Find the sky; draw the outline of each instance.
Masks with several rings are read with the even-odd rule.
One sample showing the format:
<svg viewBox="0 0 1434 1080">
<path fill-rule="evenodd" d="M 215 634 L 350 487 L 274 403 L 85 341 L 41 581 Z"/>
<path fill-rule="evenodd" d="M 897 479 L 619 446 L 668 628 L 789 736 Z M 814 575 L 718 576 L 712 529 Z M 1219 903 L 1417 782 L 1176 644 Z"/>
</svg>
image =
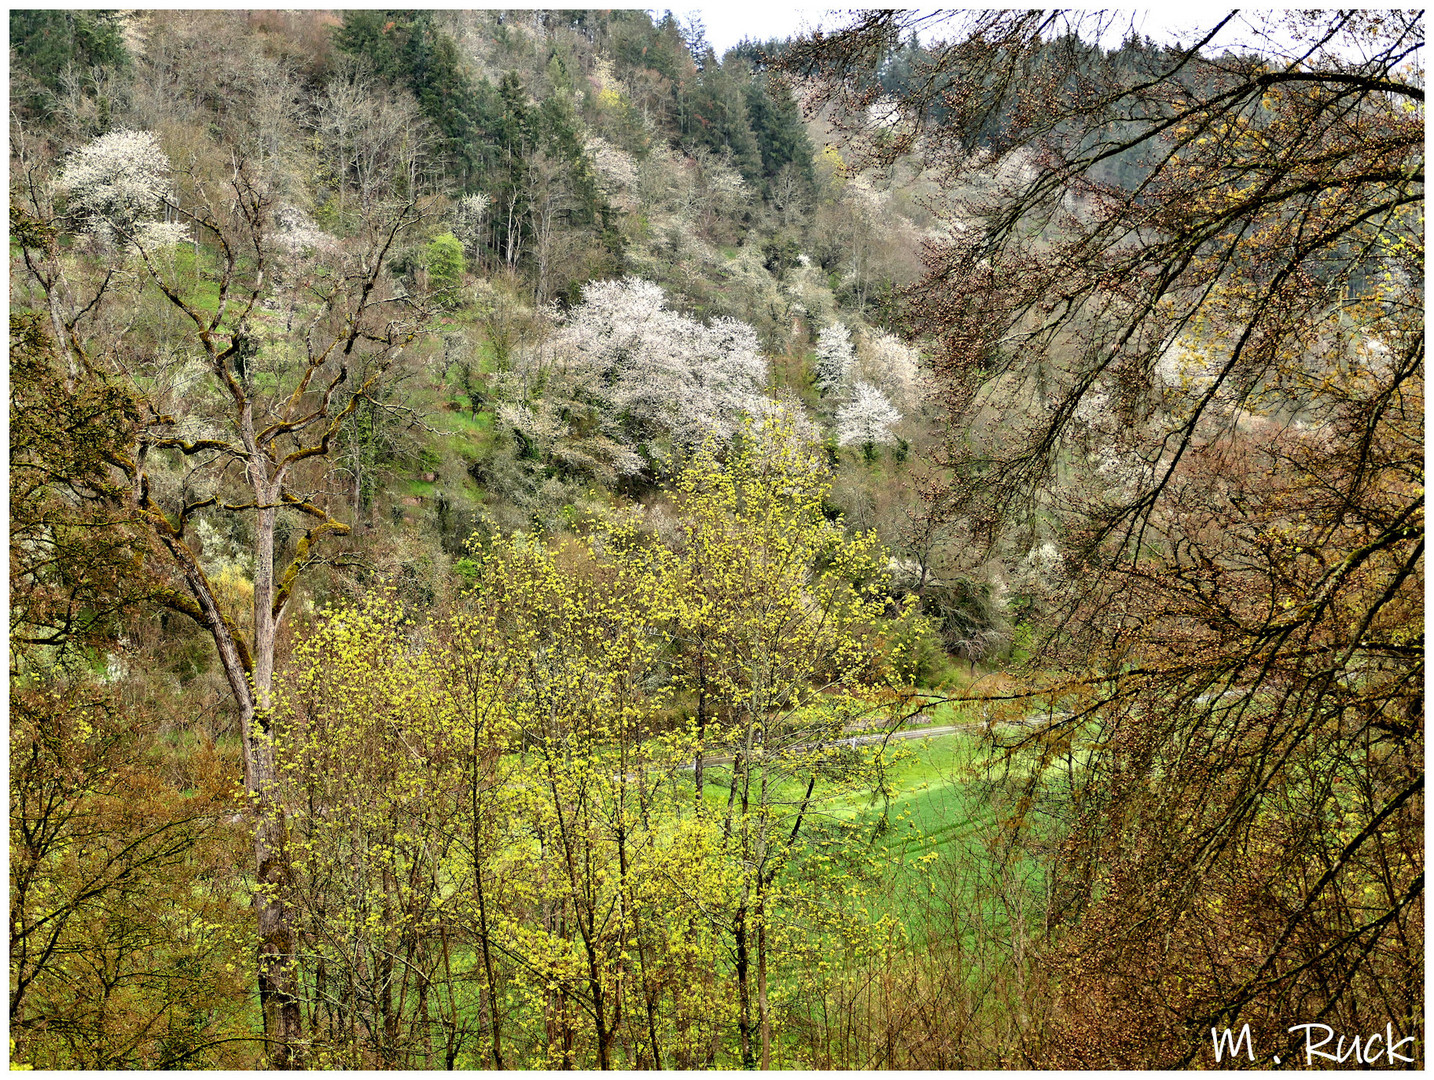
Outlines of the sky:
<svg viewBox="0 0 1434 1080">
<path fill-rule="evenodd" d="M 685 0 L 675 0 L 671 4 L 647 9 L 656 20 L 668 9 L 686 27 L 694 16 L 701 19 L 707 39 L 718 56 L 745 38 L 763 41 L 773 38 L 784 38 L 813 28 L 834 29 L 849 23 L 857 8 L 796 7 L 781 3 L 740 0 L 703 4 Z M 1152 20 L 1149 13 L 1138 6 L 1117 4 L 1111 6 L 1117 10 L 1123 7 L 1136 13 L 1142 30 L 1148 30 L 1146 23 L 1158 24 L 1168 21 L 1157 16 Z M 1192 14 L 1206 6 L 1185 4 L 1181 10 Z M 911 9 L 931 13 L 937 9 L 911 4 Z M 866 7 L 889 6 L 869 2 Z M 533 3 L 535 7 L 548 6 L 541 3 Z"/>
<path fill-rule="evenodd" d="M 813 28 L 836 29 L 849 23 L 858 7 L 836 8 L 801 6 L 755 0 L 730 0 L 726 2 L 694 3 L 690 0 L 673 0 L 670 4 L 646 9 L 656 20 L 668 9 L 686 27 L 694 16 L 701 19 L 707 39 L 718 56 L 745 38 L 761 41 L 787 37 Z M 1130 18 L 1117 16 L 1113 21 L 1120 26 L 1133 21 L 1138 32 L 1158 37 L 1172 31 L 1179 35 L 1179 31 L 1199 24 L 1228 10 L 1215 5 L 1182 3 L 1177 12 L 1158 9 L 1149 4 L 1117 4 L 1105 5 L 1112 12 L 1127 12 Z M 910 10 L 934 14 L 939 9 L 910 4 Z M 1282 5 L 1254 4 L 1251 9 L 1276 9 Z M 533 2 L 520 5 L 536 7 L 555 6 L 550 3 Z M 888 6 L 868 2 L 867 7 Z M 932 25 L 939 32 L 941 22 Z"/>
<path fill-rule="evenodd" d="M 657 19 L 668 9 L 686 26 L 694 15 L 702 21 L 706 37 L 718 56 L 747 37 L 759 41 L 788 37 L 812 28 L 836 29 L 848 24 L 863 5 L 855 4 L 843 8 L 791 4 L 775 0 L 670 0 L 645 9 Z M 1169 34 L 1189 39 L 1191 26 L 1206 24 L 1225 9 L 1220 6 L 1202 2 L 1157 6 L 1148 1 L 1142 4 L 1116 2 L 1102 7 L 1133 14 L 1137 31 L 1160 39 Z M 592 7 L 592 0 L 432 0 L 429 6 L 545 9 Z M 157 0 L 157 7 L 238 6 L 230 0 Z M 1291 6 L 1256 2 L 1245 6 L 1258 22 L 1258 11 L 1277 10 Z M 382 6 L 374 0 L 349 0 L 348 7 Z M 938 10 L 924 5 L 911 5 L 916 10 L 927 14 Z M 58 6 L 92 6 L 87 0 L 71 5 L 62 0 Z M 865 8 L 894 6 L 867 1 Z M 1377 8 L 1396 5 L 1377 3 L 1360 6 Z"/>
<path fill-rule="evenodd" d="M 759 41 L 786 37 L 817 27 L 835 29 L 850 24 L 857 7 L 835 8 L 800 6 L 757 0 L 714 0 L 705 4 L 691 0 L 674 0 L 669 4 L 646 9 L 657 19 L 668 9 L 686 26 L 694 15 L 702 21 L 706 37 L 718 56 L 747 37 Z M 1110 48 L 1117 47 L 1130 29 L 1164 43 L 1181 42 L 1188 45 L 1198 37 L 1197 28 L 1209 29 L 1230 11 L 1228 6 L 1201 2 L 1159 6 L 1148 2 L 1101 5 L 1112 15 L 1101 43 Z M 1304 52 L 1308 44 L 1296 45 L 1297 40 L 1279 27 L 1294 4 L 1249 3 L 1219 38 L 1222 47 L 1238 47 L 1278 57 Z M 930 26 L 931 36 L 940 37 L 952 32 L 952 25 L 936 19 Z M 1357 5 L 1369 9 L 1411 6 L 1406 2 Z M 929 15 L 939 10 L 922 5 L 911 5 L 912 10 Z M 555 4 L 519 0 L 520 6 L 551 7 Z M 867 2 L 867 8 L 897 5 Z M 928 40 L 928 33 L 918 33 L 923 40 Z"/>
<path fill-rule="evenodd" d="M 819 27 L 832 30 L 849 24 L 860 5 L 837 8 L 795 5 L 777 0 L 674 0 L 646 10 L 657 19 L 668 9 L 685 26 L 695 16 L 701 20 L 707 39 L 718 56 L 747 37 L 759 41 L 784 38 Z M 1176 7 L 1118 2 L 1103 6 L 1112 11 L 1129 13 L 1134 20 L 1122 18 L 1116 21 L 1124 26 L 1133 20 L 1137 32 L 1166 40 L 1172 37 L 1189 42 L 1193 26 L 1206 25 L 1229 9 L 1204 2 L 1183 2 Z M 450 7 L 551 9 L 592 7 L 591 0 L 433 0 L 429 6 Z M 179 8 L 200 6 L 237 7 L 233 0 L 152 0 L 153 6 Z M 1280 52 L 1279 41 L 1260 30 L 1240 42 L 1258 51 Z M 1261 12 L 1279 11 L 1292 5 L 1255 2 L 1244 6 L 1251 24 L 1263 23 Z M 92 7 L 94 0 L 61 0 L 55 6 Z M 349 0 L 348 7 L 371 7 L 382 6 L 375 0 Z M 1407 7 L 1408 0 L 1398 3 L 1361 4 L 1365 8 Z M 914 10 L 929 14 L 939 9 L 913 5 Z M 886 6 L 868 1 L 866 8 Z"/>
<path fill-rule="evenodd" d="M 744 0 L 738 3 L 716 3 L 704 6 L 678 0 L 669 9 L 686 26 L 694 14 L 701 19 L 707 39 L 718 56 L 745 38 L 764 40 L 787 37 L 823 24 L 821 19 L 829 12 L 823 8 L 797 8 L 771 3 L 764 4 Z M 668 8 L 647 9 L 659 17 Z M 832 25 L 840 25 L 841 13 L 836 13 L 836 20 L 826 20 Z"/>
</svg>

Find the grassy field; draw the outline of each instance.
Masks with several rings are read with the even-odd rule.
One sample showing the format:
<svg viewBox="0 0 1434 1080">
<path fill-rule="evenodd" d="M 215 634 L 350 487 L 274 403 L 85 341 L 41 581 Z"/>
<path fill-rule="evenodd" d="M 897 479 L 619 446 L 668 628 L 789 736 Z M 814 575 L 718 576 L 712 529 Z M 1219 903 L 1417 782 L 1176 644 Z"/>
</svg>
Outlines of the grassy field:
<svg viewBox="0 0 1434 1080">
<path fill-rule="evenodd" d="M 872 915 L 892 914 L 904 925 L 914 946 L 953 927 L 952 915 L 968 945 L 974 944 L 975 926 L 979 921 L 985 933 L 1001 933 L 1010 911 L 995 900 L 990 887 L 1002 874 L 990 845 L 1011 807 L 1004 805 L 1012 781 L 1018 782 L 1023 770 L 1014 768 L 1008 781 L 1002 758 L 993 756 L 974 731 L 958 732 L 889 746 L 888 795 L 883 799 L 848 799 L 831 810 L 861 824 L 858 834 L 879 856 L 885 877 L 872 890 L 877 902 Z M 1007 895 L 1009 900 L 1025 892 L 1023 904 L 1030 913 L 1043 901 L 1042 873 L 1035 859 L 1020 853 L 1009 866 L 1011 882 L 1025 882 Z"/>
</svg>

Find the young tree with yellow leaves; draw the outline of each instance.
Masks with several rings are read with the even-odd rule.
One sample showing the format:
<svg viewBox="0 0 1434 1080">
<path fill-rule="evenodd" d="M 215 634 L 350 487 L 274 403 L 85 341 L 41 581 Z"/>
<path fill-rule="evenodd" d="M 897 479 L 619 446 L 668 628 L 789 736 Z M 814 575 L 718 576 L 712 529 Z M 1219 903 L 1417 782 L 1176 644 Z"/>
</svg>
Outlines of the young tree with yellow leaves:
<svg viewBox="0 0 1434 1080">
<path fill-rule="evenodd" d="M 724 467 L 709 450 L 699 456 L 677 481 L 683 497 L 680 546 L 669 559 L 674 637 L 684 645 L 675 655 L 676 685 L 696 696 L 698 813 L 714 814 L 741 882 L 731 925 L 738 997 L 738 1025 L 743 1065 L 770 1064 L 772 1025 L 767 984 L 774 892 L 798 850 L 822 780 L 823 793 L 871 781 L 842 739 L 873 720 L 877 702 L 887 694 L 872 636 L 885 611 L 885 554 L 872 534 L 849 538 L 821 512 L 830 478 L 815 449 L 782 424 L 750 428 L 732 462 Z M 732 758 L 724 806 L 712 807 L 702 796 L 703 757 L 715 752 Z M 792 780 L 803 790 L 794 798 L 784 790 Z"/>
<path fill-rule="evenodd" d="M 275 896 L 293 915 L 312 1060 L 396 1066 L 481 1061 L 495 1065 L 694 1067 L 726 1060 L 729 1045 L 748 1064 L 773 1058 L 772 979 L 790 980 L 811 943 L 787 924 L 796 919 L 841 942 L 864 932 L 843 922 L 806 871 L 813 836 L 853 828 L 820 821 L 825 801 L 873 785 L 872 759 L 851 745 L 885 693 L 876 625 L 884 613 L 880 552 L 870 536 L 850 540 L 820 513 L 827 473 L 812 450 L 779 428 L 756 429 L 730 464 L 704 453 L 683 473 L 682 541 L 672 550 L 616 525 L 599 527 L 589 542 L 552 548 L 533 540 L 493 541 L 475 561 L 473 590 L 460 610 L 429 626 L 412 625 L 386 600 L 331 615 L 297 648 L 281 699 L 280 777 L 272 803 L 285 809 L 293 876 Z M 685 771 L 693 759 L 730 770 L 723 794 L 694 804 Z M 676 716 L 697 685 L 691 642 L 701 635 L 708 711 L 705 729 Z"/>
</svg>

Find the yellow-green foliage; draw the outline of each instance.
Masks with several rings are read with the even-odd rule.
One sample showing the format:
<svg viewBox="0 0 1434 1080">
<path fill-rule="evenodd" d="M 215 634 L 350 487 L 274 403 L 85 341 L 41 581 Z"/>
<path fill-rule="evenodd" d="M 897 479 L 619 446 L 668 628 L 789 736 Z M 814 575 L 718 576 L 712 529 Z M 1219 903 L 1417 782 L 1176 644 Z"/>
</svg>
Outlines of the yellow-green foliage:
<svg viewBox="0 0 1434 1080">
<path fill-rule="evenodd" d="M 820 509 L 830 488 L 828 471 L 816 452 L 778 424 L 750 431 L 741 451 L 729 467 L 707 452 L 699 454 L 676 483 L 683 497 L 682 544 L 676 552 L 664 552 L 676 631 L 684 640 L 700 642 L 701 675 L 679 663 L 678 683 L 689 688 L 704 677 L 731 727 L 743 719 L 772 729 L 826 722 L 844 725 L 869 706 L 879 684 L 881 654 L 869 633 L 883 616 L 886 553 L 872 533 L 846 539 L 840 525 L 827 520 Z"/>
<path fill-rule="evenodd" d="M 753 1061 L 762 1031 L 781 1063 L 787 1013 L 806 1009 L 838 971 L 812 967 L 813 949 L 841 958 L 869 954 L 891 931 L 865 914 L 875 872 L 804 856 L 810 842 L 851 839 L 857 827 L 821 807 L 873 784 L 876 755 L 836 741 L 879 697 L 880 550 L 871 536 L 848 539 L 820 514 L 826 471 L 787 431 L 753 430 L 730 465 L 700 453 L 682 476 L 681 541 L 669 549 L 619 526 L 596 530 L 590 542 L 552 549 L 532 540 L 493 541 L 473 564 L 473 588 L 459 612 L 427 626 L 407 625 L 390 599 L 333 613 L 297 648 L 277 727 L 295 874 L 289 899 L 303 928 L 316 1065 L 609 1065 L 683 1067 Z M 722 798 L 697 798 L 690 777 L 698 756 L 724 789 Z M 693 716 L 693 694 L 701 688 L 704 716 Z"/>
<path fill-rule="evenodd" d="M 179 792 L 167 778 L 160 746 L 109 692 L 92 684 L 53 679 L 30 686 L 12 685 L 10 721 L 10 945 L 12 1062 L 40 1069 L 246 1068 L 254 1058 L 246 991 L 254 982 L 253 933 L 233 859 L 242 849 L 232 774 L 212 747 L 202 748 L 185 764 L 191 790 Z"/>
</svg>

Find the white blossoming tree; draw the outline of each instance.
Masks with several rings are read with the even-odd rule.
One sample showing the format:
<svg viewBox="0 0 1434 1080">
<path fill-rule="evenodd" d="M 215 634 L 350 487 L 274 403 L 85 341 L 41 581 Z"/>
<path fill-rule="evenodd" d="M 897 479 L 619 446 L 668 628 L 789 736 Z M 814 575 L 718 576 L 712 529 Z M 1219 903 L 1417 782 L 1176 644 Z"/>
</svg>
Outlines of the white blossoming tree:
<svg viewBox="0 0 1434 1080">
<path fill-rule="evenodd" d="M 523 403 L 500 412 L 521 438 L 532 441 L 543 454 L 565 457 L 582 445 L 586 456 L 611 463 L 620 472 L 633 473 L 639 447 L 650 461 L 702 445 L 710 438 L 729 440 L 745 417 L 760 409 L 768 369 L 753 328 L 737 319 L 717 318 L 708 325 L 669 309 L 660 286 L 631 276 L 621 281 L 593 282 L 583 288 L 583 300 L 542 348 L 526 354 L 515 372 L 510 395 Z"/>
<path fill-rule="evenodd" d="M 638 166 L 633 156 L 600 136 L 589 136 L 585 143 L 585 149 L 592 163 L 599 185 L 614 203 L 629 208 L 635 208 L 639 201 L 640 176 Z"/>
<path fill-rule="evenodd" d="M 817 346 L 816 381 L 823 395 L 835 395 L 845 384 L 849 378 L 854 360 L 854 354 L 849 331 L 843 322 L 835 322 L 820 333 Z"/>
<path fill-rule="evenodd" d="M 864 381 L 859 380 L 854 383 L 852 398 L 837 409 L 836 426 L 838 445 L 861 445 L 870 457 L 878 444 L 892 444 L 897 440 L 891 428 L 901 420 L 901 415 L 880 389 Z"/>
<path fill-rule="evenodd" d="M 463 243 L 468 256 L 476 256 L 481 249 L 491 203 L 490 197 L 483 193 L 471 193 L 458 198 L 451 212 L 452 231 Z"/>
<path fill-rule="evenodd" d="M 919 366 L 919 352 L 892 334 L 882 333 L 863 335 L 858 345 L 856 362 L 853 371 L 854 376 L 877 387 L 897 406 L 908 411 L 916 408 L 926 395 L 926 379 Z"/>
<path fill-rule="evenodd" d="M 70 211 L 77 227 L 109 241 L 131 238 L 140 220 L 160 212 L 170 188 L 170 163 L 153 133 L 145 131 L 117 130 L 101 136 L 71 153 L 65 164 L 58 186 L 68 197 Z"/>
<path fill-rule="evenodd" d="M 756 439 L 758 445 L 775 453 L 792 440 L 809 449 L 819 446 L 822 441 L 822 431 L 809 416 L 801 401 L 790 389 L 780 389 L 774 396 L 761 398 L 752 414 L 752 423 L 746 437 Z M 781 439 L 773 443 L 773 433 L 781 433 Z"/>
</svg>

